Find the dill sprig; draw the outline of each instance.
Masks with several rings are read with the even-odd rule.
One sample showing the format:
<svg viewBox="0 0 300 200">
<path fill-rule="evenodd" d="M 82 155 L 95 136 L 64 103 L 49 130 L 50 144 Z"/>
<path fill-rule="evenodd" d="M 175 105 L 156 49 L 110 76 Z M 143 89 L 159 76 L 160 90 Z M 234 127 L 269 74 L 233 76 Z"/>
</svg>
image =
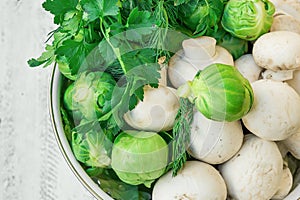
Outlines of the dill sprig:
<svg viewBox="0 0 300 200">
<path fill-rule="evenodd" d="M 190 139 L 191 129 L 191 125 L 193 118 L 193 104 L 186 98 L 180 98 L 179 103 L 180 101 L 180 107 L 177 114 L 174 127 L 173 128 L 173 139 L 174 137 L 173 146 L 173 166 L 172 168 L 173 172 L 173 176 L 176 176 L 178 172 L 183 166 L 187 159 L 188 154 L 187 156 L 186 148 L 189 143 Z"/>
</svg>

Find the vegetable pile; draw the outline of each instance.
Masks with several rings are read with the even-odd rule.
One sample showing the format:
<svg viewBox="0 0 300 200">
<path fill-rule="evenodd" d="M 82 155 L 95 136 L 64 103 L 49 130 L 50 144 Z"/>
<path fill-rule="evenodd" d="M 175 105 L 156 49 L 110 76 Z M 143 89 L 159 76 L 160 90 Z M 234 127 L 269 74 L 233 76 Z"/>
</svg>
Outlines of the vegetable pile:
<svg viewBox="0 0 300 200">
<path fill-rule="evenodd" d="M 294 27 L 300 27 L 299 17 L 295 14 L 300 7 L 300 2 L 295 0 L 282 1 L 254 0 L 46 0 L 42 5 L 44 9 L 54 15 L 54 22 L 58 27 L 49 34 L 45 50 L 40 57 L 27 61 L 30 67 L 55 65 L 63 76 L 61 94 L 61 114 L 65 133 L 75 157 L 89 176 L 106 192 L 114 199 L 124 200 L 141 199 L 167 200 L 180 199 L 259 199 L 264 200 L 285 198 L 290 192 L 300 184 L 300 30 Z M 288 20 L 296 25 L 282 25 Z"/>
</svg>

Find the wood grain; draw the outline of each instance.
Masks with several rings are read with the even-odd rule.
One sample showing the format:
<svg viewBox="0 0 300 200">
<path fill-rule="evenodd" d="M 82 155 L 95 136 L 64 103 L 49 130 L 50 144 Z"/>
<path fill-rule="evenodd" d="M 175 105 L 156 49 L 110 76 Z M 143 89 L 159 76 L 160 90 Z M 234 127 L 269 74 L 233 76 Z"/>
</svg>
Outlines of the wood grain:
<svg viewBox="0 0 300 200">
<path fill-rule="evenodd" d="M 52 21 L 52 16 L 42 9 L 42 0 L 0 0 L 0 42 L 0 200 L 93 200 L 92 196 L 79 182 L 72 173 L 62 156 L 56 143 L 50 119 L 48 108 L 48 92 L 51 67 L 47 68 L 29 68 L 26 62 L 29 58 L 39 56 L 45 46 L 44 42 L 49 32 L 55 28 Z"/>
</svg>

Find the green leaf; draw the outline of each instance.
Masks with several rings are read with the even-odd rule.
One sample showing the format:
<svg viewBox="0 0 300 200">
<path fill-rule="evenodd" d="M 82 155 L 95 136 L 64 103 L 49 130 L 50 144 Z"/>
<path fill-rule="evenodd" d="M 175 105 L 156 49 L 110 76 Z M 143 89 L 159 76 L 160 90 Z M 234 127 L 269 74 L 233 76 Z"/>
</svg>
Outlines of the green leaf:
<svg viewBox="0 0 300 200">
<path fill-rule="evenodd" d="M 110 195 L 113 199 L 118 200 L 150 200 L 151 198 L 151 192 L 147 190 L 148 191 L 142 191 L 145 189 L 140 186 L 133 185 L 127 184 L 120 180 L 112 169 L 104 169 L 102 173 L 101 174 L 99 173 L 97 177 L 92 177 L 95 179 L 100 183 L 100 186 L 102 190 Z"/>
<path fill-rule="evenodd" d="M 191 0 L 174 0 L 174 5 L 176 6 L 180 5 L 184 3 L 187 3 Z"/>
<path fill-rule="evenodd" d="M 27 61 L 27 63 L 28 63 L 30 67 L 36 67 L 44 64 L 44 67 L 46 67 L 53 63 L 55 59 L 54 51 L 54 47 L 50 45 L 46 45 L 45 51 L 46 49 L 46 51 L 42 53 L 42 54 L 39 58 L 35 59 L 33 58 Z"/>
<path fill-rule="evenodd" d="M 127 72 L 137 67 L 141 70 L 143 70 L 143 73 L 145 73 L 144 69 L 148 69 L 147 70 L 150 68 L 139 67 L 140 66 L 145 66 L 150 63 L 156 63 L 156 51 L 148 48 L 149 49 L 143 49 L 132 51 L 123 55 L 122 54 L 122 59 L 125 65 L 126 70 Z M 134 70 L 134 73 L 138 73 L 137 70 Z M 148 77 L 150 78 L 149 75 Z M 143 76 L 145 76 L 144 74 Z"/>
<path fill-rule="evenodd" d="M 81 26 L 80 25 L 82 18 L 82 12 L 76 11 L 70 11 L 65 14 L 65 18 L 63 22 L 62 23 L 62 29 L 64 32 L 68 32 L 69 34 L 74 35 L 77 33 Z"/>
<path fill-rule="evenodd" d="M 106 16 L 113 16 L 118 14 L 119 13 L 118 0 L 81 0 L 80 3 L 83 9 L 87 16 L 87 21 L 91 22 L 98 18 L 102 18 Z"/>
<path fill-rule="evenodd" d="M 60 109 L 62 116 L 62 118 L 64 129 L 65 134 L 69 142 L 70 141 L 72 140 L 72 128 L 74 125 L 69 118 L 67 111 L 62 107 L 61 106 L 61 111 Z"/>
<path fill-rule="evenodd" d="M 76 7 L 78 3 L 78 0 L 47 0 L 41 5 L 43 6 L 45 10 L 49 11 L 51 14 L 55 15 L 54 19 L 54 23 L 56 24 L 60 24 L 62 23 L 64 19 L 64 15 L 69 11 L 76 10 Z"/>
<path fill-rule="evenodd" d="M 155 18 L 151 15 L 151 12 L 145 11 L 139 11 L 138 8 L 134 8 L 131 12 L 128 18 L 127 19 L 127 23 L 126 27 L 133 29 L 136 28 L 152 27 L 156 22 Z"/>
<path fill-rule="evenodd" d="M 224 4 L 222 0 L 207 0 L 203 1 L 199 0 L 190 0 L 188 3 L 180 5 L 180 14 L 181 14 L 180 18 L 182 18 L 184 24 L 193 31 L 193 34 L 198 36 L 206 34 L 208 32 L 213 32 L 217 30 L 218 28 L 218 23 L 220 22 L 222 15 L 224 7 Z"/>
<path fill-rule="evenodd" d="M 77 73 L 80 69 L 80 71 L 87 68 L 84 65 L 87 57 L 91 51 L 95 48 L 97 44 L 89 44 L 83 41 L 77 41 L 70 39 L 66 39 L 62 44 L 56 51 L 55 53 L 59 56 L 65 56 L 70 67 L 72 75 Z"/>
<path fill-rule="evenodd" d="M 126 26 L 127 29 L 126 38 L 131 41 L 135 41 L 141 43 L 147 43 L 145 36 L 150 36 L 153 32 L 155 30 L 154 26 L 158 23 L 155 18 L 151 13 L 152 12 L 144 11 L 139 11 L 138 8 L 134 8 L 127 19 Z"/>
</svg>

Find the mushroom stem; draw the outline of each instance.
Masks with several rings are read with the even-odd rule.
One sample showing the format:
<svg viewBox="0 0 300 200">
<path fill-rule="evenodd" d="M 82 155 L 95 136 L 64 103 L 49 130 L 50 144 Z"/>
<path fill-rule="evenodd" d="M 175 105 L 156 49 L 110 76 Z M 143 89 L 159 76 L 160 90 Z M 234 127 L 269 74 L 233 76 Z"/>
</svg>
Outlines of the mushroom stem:
<svg viewBox="0 0 300 200">
<path fill-rule="evenodd" d="M 164 63 L 163 64 L 159 64 L 160 66 L 160 72 L 159 70 L 160 75 L 160 79 L 158 81 L 159 85 L 167 86 L 168 81 L 167 80 L 167 69 L 168 65 Z"/>
</svg>

